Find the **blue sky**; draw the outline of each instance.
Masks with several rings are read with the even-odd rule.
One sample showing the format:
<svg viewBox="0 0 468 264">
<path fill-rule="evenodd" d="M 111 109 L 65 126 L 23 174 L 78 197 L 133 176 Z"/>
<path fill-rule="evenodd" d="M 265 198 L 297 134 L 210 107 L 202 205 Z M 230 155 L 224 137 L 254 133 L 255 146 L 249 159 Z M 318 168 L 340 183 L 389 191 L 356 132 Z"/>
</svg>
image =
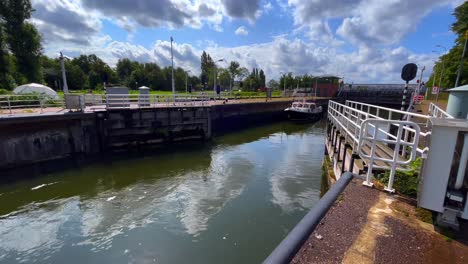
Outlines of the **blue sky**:
<svg viewBox="0 0 468 264">
<path fill-rule="evenodd" d="M 51 56 L 61 50 L 73 56 L 95 53 L 112 66 L 120 59 L 125 57 L 143 62 L 155 62 L 164 66 L 169 62 L 169 37 L 174 36 L 175 64 L 197 74 L 200 70 L 199 56 L 204 49 L 213 57 L 239 61 L 245 68 L 259 67 L 265 70 L 268 79 L 277 79 L 281 72 L 306 73 L 315 75 L 330 74 L 342 76 L 348 81 L 375 83 L 399 83 L 399 70 L 405 63 L 412 62 L 425 66 L 429 74 L 437 55 L 433 50 L 444 51 L 435 45 L 451 48 L 456 37 L 449 29 L 454 20 L 452 14 L 455 7 L 463 2 L 459 0 L 414 0 L 410 1 L 396 0 L 383 2 L 379 0 L 283 0 L 136 0 L 132 1 L 120 0 L 109 1 L 87 0 L 32 0 L 33 6 L 36 10 L 32 19 L 43 36 L 45 53 Z"/>
</svg>

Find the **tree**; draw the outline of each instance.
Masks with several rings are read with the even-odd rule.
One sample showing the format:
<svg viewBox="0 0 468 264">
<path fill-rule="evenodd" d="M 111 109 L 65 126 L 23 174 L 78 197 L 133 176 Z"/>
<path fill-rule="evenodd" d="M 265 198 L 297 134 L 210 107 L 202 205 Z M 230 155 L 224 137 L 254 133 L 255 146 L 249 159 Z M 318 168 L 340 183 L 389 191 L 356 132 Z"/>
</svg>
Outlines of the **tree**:
<svg viewBox="0 0 468 264">
<path fill-rule="evenodd" d="M 8 44 L 9 48 L 16 60 L 16 68 L 17 72 L 15 75 L 16 81 L 20 83 L 27 82 L 42 82 L 42 73 L 40 61 L 40 57 L 42 52 L 41 38 L 37 30 L 32 24 L 26 21 L 31 17 L 32 8 L 29 0 L 3 0 L 2 9 L 3 10 L 0 14 L 4 21 L 4 25 L 6 34 L 6 41 Z"/>
<path fill-rule="evenodd" d="M 201 56 L 201 79 L 202 83 L 208 82 L 209 78 L 209 74 L 215 66 L 214 62 L 210 55 L 203 51 L 202 55 Z"/>
<path fill-rule="evenodd" d="M 3 23 L 0 18 L 0 89 L 3 89 L 12 90 L 16 85 L 15 81 L 12 75 L 13 71 L 12 72 L 13 66 L 11 55 L 8 52 L 5 40 L 5 36 L 3 28 Z"/>
<path fill-rule="evenodd" d="M 236 61 L 231 61 L 229 66 L 228 69 L 230 76 L 230 85 L 229 89 L 231 90 L 232 89 L 232 85 L 234 82 L 237 76 L 239 76 L 241 68 L 240 69 L 240 64 Z"/>
<path fill-rule="evenodd" d="M 133 62 L 129 59 L 127 58 L 123 58 L 125 59 L 119 59 L 116 66 L 116 71 L 120 82 L 126 85 L 130 85 L 128 83 L 130 77 L 132 73 L 138 66 L 138 62 Z"/>
<path fill-rule="evenodd" d="M 268 82 L 267 87 L 272 89 L 274 90 L 276 90 L 280 89 L 279 83 L 276 80 L 272 79 Z"/>
<path fill-rule="evenodd" d="M 426 84 L 429 86 L 439 85 L 440 77 L 442 75 L 441 88 L 449 88 L 454 87 L 460 60 L 465 42 L 465 35 L 468 30 L 468 2 L 465 1 L 464 3 L 456 8 L 453 14 L 457 20 L 452 25 L 451 30 L 457 34 L 457 38 L 454 46 L 449 51 L 449 52 L 441 56 L 434 66 L 434 70 Z M 459 87 L 468 83 L 468 60 L 465 59 L 462 65 L 461 77 L 459 83 Z"/>
<path fill-rule="evenodd" d="M 261 87 L 265 87 L 266 85 L 266 78 L 263 70 L 260 70 L 259 75 L 259 79 L 260 85 Z"/>
</svg>

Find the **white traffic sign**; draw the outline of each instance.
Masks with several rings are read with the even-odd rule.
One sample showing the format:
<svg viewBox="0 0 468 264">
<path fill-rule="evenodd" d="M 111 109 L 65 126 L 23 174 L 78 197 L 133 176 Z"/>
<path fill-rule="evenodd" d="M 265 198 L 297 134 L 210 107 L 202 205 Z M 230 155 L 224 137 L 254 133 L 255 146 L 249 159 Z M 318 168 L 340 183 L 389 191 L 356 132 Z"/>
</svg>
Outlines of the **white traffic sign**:
<svg viewBox="0 0 468 264">
<path fill-rule="evenodd" d="M 437 86 L 433 86 L 432 89 L 432 94 L 438 94 L 439 92 L 439 87 Z"/>
</svg>

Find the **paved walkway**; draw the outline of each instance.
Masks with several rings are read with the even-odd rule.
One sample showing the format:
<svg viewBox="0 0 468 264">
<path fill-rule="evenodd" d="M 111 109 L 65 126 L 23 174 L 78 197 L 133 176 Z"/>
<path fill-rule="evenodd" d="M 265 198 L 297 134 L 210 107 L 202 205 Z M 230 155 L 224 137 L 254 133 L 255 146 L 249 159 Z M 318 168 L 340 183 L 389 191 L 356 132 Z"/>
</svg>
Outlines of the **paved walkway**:
<svg viewBox="0 0 468 264">
<path fill-rule="evenodd" d="M 362 186 L 362 182 L 358 180 L 353 180 L 342 195 L 330 210 L 316 230 L 309 238 L 291 263 L 407 263 L 411 264 L 422 263 L 468 263 L 468 238 L 463 228 L 458 241 L 447 238 L 434 230 L 434 226 L 418 219 L 415 207 L 392 196 L 380 191 Z"/>
</svg>

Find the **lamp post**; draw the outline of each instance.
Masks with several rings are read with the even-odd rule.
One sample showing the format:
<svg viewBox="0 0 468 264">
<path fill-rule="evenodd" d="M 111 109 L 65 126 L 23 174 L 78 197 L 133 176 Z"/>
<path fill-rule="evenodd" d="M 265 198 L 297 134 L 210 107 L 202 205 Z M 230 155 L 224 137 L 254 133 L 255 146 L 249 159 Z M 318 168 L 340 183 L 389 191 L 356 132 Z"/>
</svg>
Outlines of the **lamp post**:
<svg viewBox="0 0 468 264">
<path fill-rule="evenodd" d="M 224 59 L 220 59 L 214 62 L 214 84 L 213 88 L 214 94 L 216 94 L 217 86 L 217 68 L 216 64 L 217 62 L 221 62 L 225 60 Z"/>
<path fill-rule="evenodd" d="M 461 58 L 459 63 L 457 75 L 455 85 L 455 87 L 458 87 L 459 81 L 461 74 L 463 62 L 468 43 L 468 29 L 465 33 L 465 43 Z"/>
<path fill-rule="evenodd" d="M 186 90 L 185 92 L 187 93 L 188 91 L 188 73 L 192 71 L 191 70 L 187 70 L 189 71 L 186 71 L 186 86 L 185 84 L 186 88 L 185 86 Z"/>
<path fill-rule="evenodd" d="M 287 97 L 286 96 L 286 91 L 285 93 L 286 89 L 286 73 L 282 71 L 281 70 L 280 74 L 283 75 L 283 96 Z"/>
<path fill-rule="evenodd" d="M 61 67 L 63 82 L 63 90 L 64 94 L 68 94 L 68 87 L 67 83 L 65 67 L 64 62 L 65 59 L 69 59 L 66 55 L 65 57 L 61 51 L 60 53 L 60 59 Z"/>
<path fill-rule="evenodd" d="M 437 72 L 436 65 L 435 63 L 433 67 L 434 75 L 433 81 L 432 83 L 432 87 L 434 87 L 436 83 L 437 77 Z M 434 50 L 431 52 L 438 54 L 440 58 L 440 52 Z M 427 95 L 428 91 L 427 92 L 428 88 L 426 91 L 426 94 L 425 99 L 427 99 Z"/>
<path fill-rule="evenodd" d="M 316 99 L 317 95 L 318 81 L 318 77 L 315 77 L 315 83 L 314 96 Z"/>
<path fill-rule="evenodd" d="M 170 37 L 171 45 L 171 54 L 172 70 L 171 68 L 172 72 L 172 92 L 175 100 L 175 86 L 174 73 L 174 69 L 173 52 L 173 47 L 172 43 L 174 40 L 172 36 Z"/>
<path fill-rule="evenodd" d="M 436 102 L 438 101 L 438 97 L 441 90 L 441 84 L 444 73 L 445 68 L 445 64 L 443 58 L 442 59 L 443 54 L 440 58 L 442 63 L 442 68 L 439 81 L 439 91 L 436 96 Z M 436 45 L 436 47 L 443 48 L 445 50 L 444 54 L 444 56 L 447 51 L 447 48 L 444 46 L 440 45 Z"/>
</svg>

